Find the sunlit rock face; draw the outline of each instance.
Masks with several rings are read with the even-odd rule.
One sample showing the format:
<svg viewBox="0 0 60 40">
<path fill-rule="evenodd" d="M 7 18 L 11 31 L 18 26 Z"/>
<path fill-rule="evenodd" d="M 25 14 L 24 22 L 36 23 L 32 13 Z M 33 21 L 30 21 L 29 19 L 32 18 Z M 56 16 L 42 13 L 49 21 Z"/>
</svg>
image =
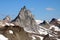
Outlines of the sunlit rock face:
<svg viewBox="0 0 60 40">
<path fill-rule="evenodd" d="M 45 21 L 40 21 L 40 20 L 37 20 L 37 23 L 35 22 L 36 21 L 34 18 L 34 17 L 29 10 L 26 9 L 25 5 L 23 8 L 21 8 L 21 10 L 16 18 L 14 20 L 10 21 L 10 18 L 8 16 L 6 17 L 3 20 L 0 21 L 0 33 L 3 34 L 5 36 L 5 38 L 4 37 L 1 37 L 4 38 L 3 40 L 56 40 L 56 36 L 54 36 L 55 34 L 58 35 L 57 38 L 59 38 L 60 39 L 60 31 L 59 31 L 60 29 L 56 26 L 57 23 L 60 24 L 58 23 L 59 21 L 56 21 L 56 19 L 52 19 L 51 23 L 49 23 Z M 3 33 L 2 31 L 4 31 Z M 50 25 L 50 24 L 52 24 Z M 6 26 L 6 25 L 8 25 Z M 52 26 L 52 25 L 54 25 Z M 6 38 L 6 37 L 8 37 Z M 55 37 L 53 38 L 53 37 Z M 2 39 L 0 38 L 2 40 Z M 39 24 L 40 23 L 40 24 Z M 39 24 L 39 25 L 38 24 Z M 6 29 L 5 29 L 6 28 Z M 58 29 L 59 29 L 59 30 Z"/>
<path fill-rule="evenodd" d="M 10 22 L 11 20 L 10 16 L 6 16 L 3 20 L 6 22 Z"/>
<path fill-rule="evenodd" d="M 34 18 L 34 17 L 29 10 L 28 11 L 24 5 L 23 9 L 22 7 L 21 10 L 18 15 L 12 22 L 13 22 L 17 25 L 22 26 L 20 27 L 24 27 L 25 30 L 26 28 L 26 31 L 29 30 L 27 31 L 38 32 L 37 30 L 39 28 L 36 26 L 38 26 L 35 21 Z"/>
<path fill-rule="evenodd" d="M 25 5 L 21 10 L 18 15 L 14 20 L 10 21 L 10 18 L 9 17 L 4 18 L 1 23 L 2 23 L 2 25 L 4 24 L 4 27 L 3 28 L 5 28 L 6 27 L 6 29 L 2 29 L 5 32 L 2 32 L 3 35 L 8 38 L 8 40 L 32 40 L 32 37 L 31 36 L 32 36 L 32 34 L 30 35 L 30 33 L 36 33 L 36 34 L 39 34 L 39 32 L 38 32 L 38 26 L 35 21 L 35 23 L 34 17 L 29 10 L 26 9 Z M 35 38 L 40 39 L 38 37 Z M 8 25 L 6 26 L 6 25 Z M 2 27 L 2 26 L 1 27 Z M 1 29 L 0 29 L 1 30 Z M 30 35 L 30 36 L 29 35 Z M 3 40 L 4 40 L 4 39 Z"/>
</svg>

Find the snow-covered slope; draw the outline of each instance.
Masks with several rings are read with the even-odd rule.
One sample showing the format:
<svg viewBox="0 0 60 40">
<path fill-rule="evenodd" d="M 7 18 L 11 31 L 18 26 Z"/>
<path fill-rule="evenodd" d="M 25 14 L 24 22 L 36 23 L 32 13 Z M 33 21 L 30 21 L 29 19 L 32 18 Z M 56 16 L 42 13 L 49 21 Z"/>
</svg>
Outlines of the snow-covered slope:
<svg viewBox="0 0 60 40">
<path fill-rule="evenodd" d="M 35 20 L 37 24 L 39 24 L 43 22 L 42 20 Z"/>
<path fill-rule="evenodd" d="M 7 40 L 9 39 L 0 34 L 0 40 Z"/>
<path fill-rule="evenodd" d="M 54 28 L 56 32 L 57 31 L 60 31 L 60 28 L 54 25 L 53 24 L 50 28 L 50 29 Z"/>
<path fill-rule="evenodd" d="M 41 28 L 38 30 L 40 34 L 44 34 L 45 35 L 49 33 L 50 32 L 52 32 L 49 30 L 53 28 L 51 27 L 54 27 L 55 31 L 60 31 L 60 30 L 57 26 L 53 25 L 50 25 L 52 26 L 48 29 L 45 28 L 41 26 L 38 26 Z M 8 38 L 6 38 L 2 35 L 0 35 L 0 40 L 8 40 Z M 39 24 L 43 22 L 42 20 L 35 20 L 37 24 Z M 41 38 L 41 40 L 44 38 L 39 36 L 37 37 Z M 33 40 L 35 39 L 34 36 L 32 36 Z M 60 21 L 60 19 L 57 20 Z M 26 29 L 25 28 L 25 30 L 26 30 Z M 30 32 L 31 32 L 31 31 L 30 30 Z M 51 34 L 49 34 L 49 35 L 50 35 Z M 58 39 L 57 38 L 57 40 L 58 40 Z M 59 40 L 60 40 L 60 39 L 59 38 Z"/>
<path fill-rule="evenodd" d="M 59 21 L 60 21 L 60 19 L 56 19 Z"/>
</svg>

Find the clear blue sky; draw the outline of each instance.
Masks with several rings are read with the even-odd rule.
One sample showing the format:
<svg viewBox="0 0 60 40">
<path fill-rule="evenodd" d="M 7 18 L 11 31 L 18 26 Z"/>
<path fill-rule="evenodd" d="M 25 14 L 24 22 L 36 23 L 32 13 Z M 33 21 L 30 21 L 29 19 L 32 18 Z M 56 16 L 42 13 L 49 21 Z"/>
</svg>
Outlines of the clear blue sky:
<svg viewBox="0 0 60 40">
<path fill-rule="evenodd" d="M 0 19 L 2 19 L 6 16 L 8 15 L 12 17 L 13 18 L 15 18 L 18 14 L 21 8 L 25 5 L 27 8 L 28 9 L 30 10 L 35 17 L 35 19 L 46 20 L 51 20 L 53 18 L 58 18 L 56 19 L 60 18 L 60 0 L 0 0 Z"/>
</svg>

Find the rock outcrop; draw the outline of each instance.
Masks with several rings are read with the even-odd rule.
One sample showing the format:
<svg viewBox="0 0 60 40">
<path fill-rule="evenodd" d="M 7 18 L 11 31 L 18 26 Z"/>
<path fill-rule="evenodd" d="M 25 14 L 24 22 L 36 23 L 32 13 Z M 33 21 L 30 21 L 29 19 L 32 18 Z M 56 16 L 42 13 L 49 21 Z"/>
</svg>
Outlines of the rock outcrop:
<svg viewBox="0 0 60 40">
<path fill-rule="evenodd" d="M 19 26 L 24 28 L 26 32 L 27 31 L 34 32 L 38 33 L 37 29 L 38 31 L 38 26 L 35 21 L 34 18 L 34 17 L 29 10 L 28 11 L 24 5 L 23 9 L 22 7 L 21 10 L 18 15 L 12 22 L 16 24 L 16 25 L 20 25 Z"/>
<path fill-rule="evenodd" d="M 51 25 L 54 25 L 60 28 L 60 21 L 56 20 L 58 19 L 53 18 L 50 22 Z"/>
<path fill-rule="evenodd" d="M 10 16 L 6 16 L 3 20 L 6 22 L 11 22 L 11 20 Z"/>
<path fill-rule="evenodd" d="M 55 23 L 54 23 L 56 21 L 55 19 L 52 19 L 52 21 L 50 22 L 50 24 L 45 21 L 43 21 L 44 22 L 38 25 L 38 24 L 36 24 L 34 17 L 29 10 L 26 9 L 25 5 L 23 8 L 21 8 L 20 12 L 19 12 L 18 16 L 14 19 L 13 20 L 10 20 L 10 17 L 8 16 L 4 18 L 3 20 L 0 20 L 0 34 L 2 34 L 9 39 L 8 40 L 42 40 L 40 39 L 41 35 L 43 37 L 43 40 L 56 40 L 56 38 L 60 38 L 60 36 L 56 36 L 55 33 L 53 32 L 54 30 L 52 31 L 52 30 L 48 29 L 50 27 L 50 24 L 54 24 L 55 25 Z M 42 30 L 44 32 L 46 31 L 47 32 L 47 35 L 41 34 L 39 32 L 41 32 L 42 33 Z M 8 31 L 11 30 L 13 32 L 12 34 Z M 58 33 L 58 35 L 60 35 L 60 32 L 57 32 Z M 50 35 L 52 35 L 53 37 L 50 37 Z M 56 25 L 58 22 L 56 22 Z M 40 29 L 42 29 L 40 30 Z M 49 35 L 49 34 L 51 34 Z M 40 25 L 40 26 L 39 25 Z M 53 32 L 53 33 L 52 32 Z"/>
<path fill-rule="evenodd" d="M 58 40 L 56 39 L 55 39 L 51 37 L 50 38 L 48 33 L 46 36 L 45 34 L 45 38 L 44 36 L 43 40 Z"/>
<path fill-rule="evenodd" d="M 39 25 L 48 29 L 49 29 L 50 26 L 49 23 L 48 23 L 44 20 L 43 22 L 39 24 Z"/>
</svg>

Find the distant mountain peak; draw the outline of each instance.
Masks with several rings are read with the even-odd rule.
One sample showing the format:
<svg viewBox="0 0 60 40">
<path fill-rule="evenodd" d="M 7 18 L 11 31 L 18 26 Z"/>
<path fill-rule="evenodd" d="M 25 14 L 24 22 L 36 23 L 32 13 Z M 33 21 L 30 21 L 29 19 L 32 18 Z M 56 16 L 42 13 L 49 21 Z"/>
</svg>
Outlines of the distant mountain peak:
<svg viewBox="0 0 60 40">
<path fill-rule="evenodd" d="M 56 18 L 52 18 L 52 21 L 51 19 L 50 24 L 58 22 L 57 21 L 57 19 Z"/>
<path fill-rule="evenodd" d="M 3 20 L 7 19 L 11 19 L 10 16 L 6 16 Z"/>
<path fill-rule="evenodd" d="M 41 23 L 39 24 L 47 24 L 47 22 L 45 20 Z"/>
<path fill-rule="evenodd" d="M 52 21 L 57 20 L 56 18 L 52 18 Z"/>
<path fill-rule="evenodd" d="M 7 21 L 5 22 L 10 22 L 11 20 L 10 16 L 6 16 L 3 20 Z"/>
</svg>

